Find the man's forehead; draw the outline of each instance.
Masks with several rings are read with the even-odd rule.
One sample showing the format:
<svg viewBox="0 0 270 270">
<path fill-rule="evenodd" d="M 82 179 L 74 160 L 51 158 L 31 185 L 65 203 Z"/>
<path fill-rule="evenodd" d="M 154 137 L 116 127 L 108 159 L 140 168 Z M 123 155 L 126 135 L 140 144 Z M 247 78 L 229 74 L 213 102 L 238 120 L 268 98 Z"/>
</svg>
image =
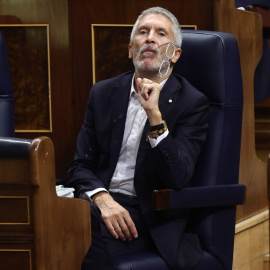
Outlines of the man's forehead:
<svg viewBox="0 0 270 270">
<path fill-rule="evenodd" d="M 166 16 L 160 13 L 150 13 L 141 18 L 138 25 L 138 28 L 145 26 L 149 26 L 154 23 L 157 26 L 161 25 L 164 29 L 164 22 L 166 22 L 167 23 L 169 27 L 173 24 L 170 19 Z"/>
</svg>

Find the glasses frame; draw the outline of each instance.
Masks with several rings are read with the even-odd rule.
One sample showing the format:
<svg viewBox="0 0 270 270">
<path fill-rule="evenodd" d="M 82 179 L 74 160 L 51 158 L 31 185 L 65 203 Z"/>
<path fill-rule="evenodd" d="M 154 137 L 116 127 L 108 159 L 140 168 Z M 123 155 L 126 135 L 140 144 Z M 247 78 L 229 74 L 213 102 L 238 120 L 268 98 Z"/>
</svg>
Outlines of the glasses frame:
<svg viewBox="0 0 270 270">
<path fill-rule="evenodd" d="M 163 46 L 167 44 L 167 46 L 165 54 L 166 59 L 163 60 L 159 69 L 159 73 L 161 77 L 167 76 L 166 75 L 168 72 L 170 67 L 170 63 L 169 59 L 170 60 L 174 57 L 176 49 L 176 47 L 174 43 L 173 42 L 169 42 L 162 45 L 158 47 L 161 48 L 159 47 Z M 167 52 L 168 54 L 169 45 L 173 45 L 174 49 L 173 53 L 171 57 L 168 57 Z M 166 72 L 164 73 L 162 73 L 162 70 L 163 66 L 165 63 L 169 66 L 166 68 Z"/>
</svg>

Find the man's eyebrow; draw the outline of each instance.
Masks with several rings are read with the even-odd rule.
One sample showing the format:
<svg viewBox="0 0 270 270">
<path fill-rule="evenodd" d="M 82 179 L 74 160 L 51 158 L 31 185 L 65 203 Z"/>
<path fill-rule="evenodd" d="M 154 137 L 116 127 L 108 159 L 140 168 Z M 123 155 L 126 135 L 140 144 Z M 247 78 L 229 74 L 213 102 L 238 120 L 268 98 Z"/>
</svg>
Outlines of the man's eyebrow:
<svg viewBox="0 0 270 270">
<path fill-rule="evenodd" d="M 147 25 L 143 25 L 139 27 L 138 26 L 137 31 L 143 30 L 141 29 L 146 29 L 147 30 L 151 28 L 151 27 Z M 156 31 L 162 31 L 167 34 L 169 33 L 168 30 L 163 27 L 154 27 L 158 30 Z"/>
<path fill-rule="evenodd" d="M 139 27 L 138 26 L 137 31 L 139 31 L 143 29 L 149 29 L 150 27 L 146 25 L 143 25 Z"/>
<path fill-rule="evenodd" d="M 162 31 L 166 33 L 167 34 L 168 34 L 168 30 L 162 27 L 160 27 L 156 30 L 161 31 Z"/>
</svg>

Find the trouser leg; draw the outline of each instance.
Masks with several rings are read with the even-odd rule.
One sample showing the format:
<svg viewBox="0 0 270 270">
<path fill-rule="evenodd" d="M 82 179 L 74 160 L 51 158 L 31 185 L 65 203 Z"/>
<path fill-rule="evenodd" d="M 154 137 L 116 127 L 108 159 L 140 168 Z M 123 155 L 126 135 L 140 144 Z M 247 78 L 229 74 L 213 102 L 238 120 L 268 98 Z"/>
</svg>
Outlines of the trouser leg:
<svg viewBox="0 0 270 270">
<path fill-rule="evenodd" d="M 122 240 L 113 238 L 107 229 L 106 226 L 102 220 L 100 211 L 94 203 L 90 202 L 91 220 L 91 225 L 92 241 L 91 246 L 85 258 L 83 263 L 82 270 L 110 270 L 114 268 L 111 261 L 111 257 L 116 255 L 149 251 L 156 251 L 156 248 L 149 233 L 139 206 L 137 199 L 125 195 L 111 193 L 112 197 L 129 212 L 138 232 L 138 238 L 131 241 L 122 241 Z"/>
<path fill-rule="evenodd" d="M 103 238 L 101 232 L 101 225 L 102 223 L 100 211 L 96 205 L 94 203 L 90 202 L 91 216 L 91 235 L 92 239 L 91 246 L 87 253 L 87 254 L 84 259 L 82 266 L 82 270 L 112 270 L 113 268 L 110 255 L 109 254 L 106 243 Z"/>
</svg>

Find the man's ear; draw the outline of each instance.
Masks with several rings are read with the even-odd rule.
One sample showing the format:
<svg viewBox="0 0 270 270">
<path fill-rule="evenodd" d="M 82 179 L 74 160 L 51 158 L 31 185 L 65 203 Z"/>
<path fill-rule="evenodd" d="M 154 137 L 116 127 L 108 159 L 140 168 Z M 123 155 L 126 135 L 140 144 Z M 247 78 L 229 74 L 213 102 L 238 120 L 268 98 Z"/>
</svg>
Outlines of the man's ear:
<svg viewBox="0 0 270 270">
<path fill-rule="evenodd" d="M 182 52 L 181 48 L 176 48 L 174 57 L 172 59 L 172 63 L 175 64 L 178 60 L 180 57 Z"/>
<path fill-rule="evenodd" d="M 129 54 L 128 52 L 128 58 L 131 59 L 132 59 L 132 51 L 131 46 L 132 48 L 131 44 L 128 44 L 128 50 Z"/>
</svg>

